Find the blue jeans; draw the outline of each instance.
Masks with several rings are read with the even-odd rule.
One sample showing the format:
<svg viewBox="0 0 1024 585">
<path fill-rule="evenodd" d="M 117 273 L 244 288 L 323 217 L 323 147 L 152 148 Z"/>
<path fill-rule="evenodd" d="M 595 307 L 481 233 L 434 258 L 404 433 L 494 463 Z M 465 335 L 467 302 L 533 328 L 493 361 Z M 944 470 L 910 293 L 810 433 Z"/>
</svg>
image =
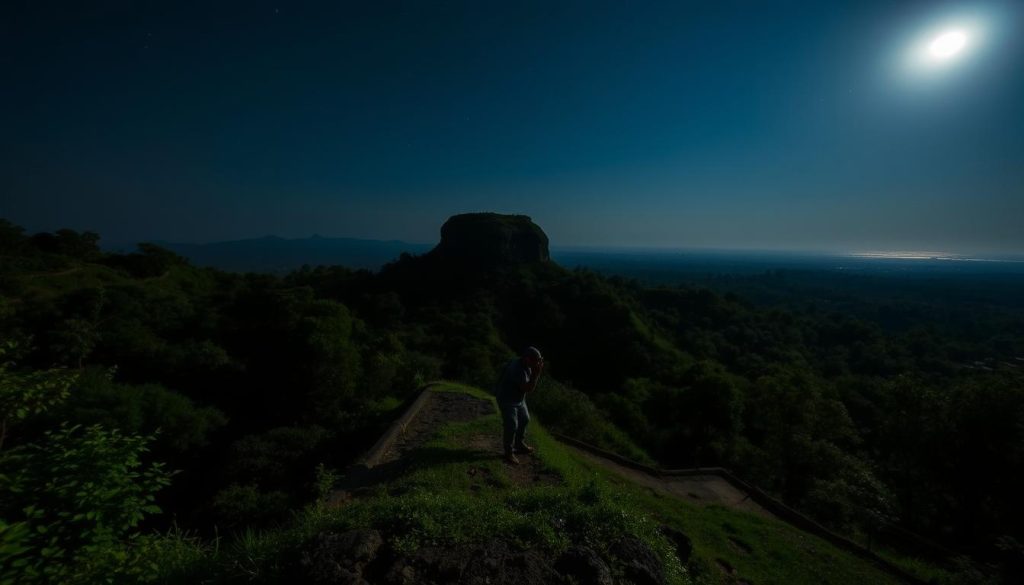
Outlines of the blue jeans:
<svg viewBox="0 0 1024 585">
<path fill-rule="evenodd" d="M 523 439 L 526 428 L 530 420 L 530 416 L 525 401 L 518 403 L 498 403 L 503 423 L 503 441 L 502 443 L 506 453 L 511 453 L 514 449 L 523 445 Z"/>
</svg>

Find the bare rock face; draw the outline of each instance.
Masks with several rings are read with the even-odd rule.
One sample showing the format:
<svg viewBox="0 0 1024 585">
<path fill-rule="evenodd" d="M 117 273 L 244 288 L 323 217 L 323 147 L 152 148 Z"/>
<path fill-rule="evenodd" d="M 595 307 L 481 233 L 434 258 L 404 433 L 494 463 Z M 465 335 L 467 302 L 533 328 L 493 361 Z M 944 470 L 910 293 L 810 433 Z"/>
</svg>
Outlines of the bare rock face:
<svg viewBox="0 0 1024 585">
<path fill-rule="evenodd" d="M 422 547 L 413 553 L 398 557 L 386 572 L 381 582 L 385 585 L 545 585 L 562 583 L 563 579 L 551 566 L 550 560 L 536 551 L 520 550 L 501 540 L 494 539 L 477 545 L 460 547 Z"/>
<path fill-rule="evenodd" d="M 593 549 L 582 546 L 573 546 L 563 553 L 555 563 L 555 569 L 563 575 L 572 579 L 574 583 L 584 583 L 596 585 L 612 585 L 613 581 L 611 571 L 607 565 Z"/>
<path fill-rule="evenodd" d="M 310 550 L 305 552 L 301 561 L 308 582 L 338 585 L 364 585 L 363 570 L 367 564 L 373 561 L 383 542 L 381 535 L 377 530 L 352 530 L 341 534 L 325 533 L 318 535 Z"/>
<path fill-rule="evenodd" d="M 686 563 L 690 558 L 692 554 L 692 541 L 686 534 L 679 530 L 667 525 L 663 525 L 659 527 L 659 531 L 674 545 L 676 554 L 678 558 L 681 562 Z"/>
<path fill-rule="evenodd" d="M 635 537 L 627 536 L 612 545 L 609 551 L 613 557 L 617 558 L 625 576 L 633 583 L 637 585 L 664 585 L 667 581 L 663 564 L 654 552 L 643 542 Z"/>
<path fill-rule="evenodd" d="M 617 540 L 604 552 L 582 544 L 572 545 L 558 557 L 549 552 L 522 548 L 506 540 L 497 538 L 475 543 L 421 546 L 412 552 L 397 551 L 377 529 L 356 529 L 340 533 L 324 532 L 311 539 L 298 556 L 294 582 L 328 585 L 545 585 L 553 584 L 622 585 L 665 585 L 667 581 L 665 568 L 659 556 L 644 542 L 633 536 L 626 536 Z M 689 544 L 689 539 L 678 532 L 679 541 Z"/>
<path fill-rule="evenodd" d="M 505 215 L 494 213 L 471 213 L 451 216 L 441 228 L 441 241 L 430 254 L 449 260 L 482 265 L 499 265 L 550 261 L 548 236 L 526 215 Z"/>
</svg>

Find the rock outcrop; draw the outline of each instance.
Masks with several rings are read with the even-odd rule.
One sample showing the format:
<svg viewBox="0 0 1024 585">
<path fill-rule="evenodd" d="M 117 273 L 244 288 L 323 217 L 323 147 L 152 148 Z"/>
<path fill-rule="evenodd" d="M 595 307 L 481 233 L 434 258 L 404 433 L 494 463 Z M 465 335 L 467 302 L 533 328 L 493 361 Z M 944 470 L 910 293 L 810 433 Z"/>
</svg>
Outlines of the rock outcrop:
<svg viewBox="0 0 1024 585">
<path fill-rule="evenodd" d="M 451 216 L 441 228 L 441 241 L 430 254 L 443 259 L 476 265 L 503 265 L 519 263 L 544 262 L 549 261 L 548 236 L 526 215 L 506 215 L 494 213 L 469 213 Z"/>
<path fill-rule="evenodd" d="M 300 571 L 295 575 L 296 581 L 327 585 L 539 585 L 562 584 L 613 585 L 667 585 L 665 567 L 652 549 L 635 537 L 625 537 L 614 543 L 606 555 L 583 544 L 572 545 L 559 556 L 535 550 L 524 549 L 506 540 L 497 538 L 477 543 L 422 546 L 411 552 L 401 552 L 388 543 L 392 539 L 372 530 L 352 530 L 340 534 L 322 533 L 309 542 L 301 554 Z"/>
</svg>

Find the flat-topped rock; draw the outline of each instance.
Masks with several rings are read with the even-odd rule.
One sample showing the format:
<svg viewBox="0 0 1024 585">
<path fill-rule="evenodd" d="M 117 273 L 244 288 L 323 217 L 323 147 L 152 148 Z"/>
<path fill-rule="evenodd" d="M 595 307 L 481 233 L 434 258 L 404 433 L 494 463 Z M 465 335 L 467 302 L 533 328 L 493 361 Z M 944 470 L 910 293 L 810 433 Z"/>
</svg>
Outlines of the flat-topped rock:
<svg viewBox="0 0 1024 585">
<path fill-rule="evenodd" d="M 543 262 L 550 260 L 548 236 L 526 215 L 506 215 L 494 213 L 469 213 L 451 216 L 441 228 L 441 241 L 430 254 L 443 258 L 476 264 L 495 265 L 518 263 Z"/>
</svg>

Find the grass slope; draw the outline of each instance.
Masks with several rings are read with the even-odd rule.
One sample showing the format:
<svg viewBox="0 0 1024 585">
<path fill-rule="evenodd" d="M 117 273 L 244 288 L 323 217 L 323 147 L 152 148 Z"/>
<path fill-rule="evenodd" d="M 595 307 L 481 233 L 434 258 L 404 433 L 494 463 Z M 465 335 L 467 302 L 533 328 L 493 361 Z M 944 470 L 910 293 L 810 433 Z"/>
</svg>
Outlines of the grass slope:
<svg viewBox="0 0 1024 585">
<path fill-rule="evenodd" d="M 397 549 L 410 551 L 422 546 L 473 543 L 495 536 L 554 555 L 573 543 L 584 542 L 599 551 L 626 533 L 640 537 L 664 560 L 671 583 L 833 584 L 896 583 L 894 578 L 862 560 L 782 522 L 716 506 L 700 506 L 651 492 L 573 454 L 534 423 L 528 434 L 537 451 L 529 464 L 513 468 L 502 463 L 493 452 L 480 448 L 481 439 L 500 433 L 500 420 L 495 413 L 470 422 L 444 425 L 428 442 L 408 455 L 411 465 L 402 475 L 339 507 L 313 506 L 299 513 L 290 525 L 263 532 L 251 532 L 229 545 L 202 544 L 179 535 L 158 545 L 161 571 L 166 580 L 177 582 L 280 582 L 292 576 L 293 566 L 305 543 L 322 531 L 369 527 L 380 529 Z M 675 547 L 657 529 L 663 523 L 684 532 L 692 541 L 693 553 L 684 565 L 678 560 Z M 447 383 L 434 391 L 461 392 L 492 401 L 491 397 L 478 389 Z"/>
</svg>

